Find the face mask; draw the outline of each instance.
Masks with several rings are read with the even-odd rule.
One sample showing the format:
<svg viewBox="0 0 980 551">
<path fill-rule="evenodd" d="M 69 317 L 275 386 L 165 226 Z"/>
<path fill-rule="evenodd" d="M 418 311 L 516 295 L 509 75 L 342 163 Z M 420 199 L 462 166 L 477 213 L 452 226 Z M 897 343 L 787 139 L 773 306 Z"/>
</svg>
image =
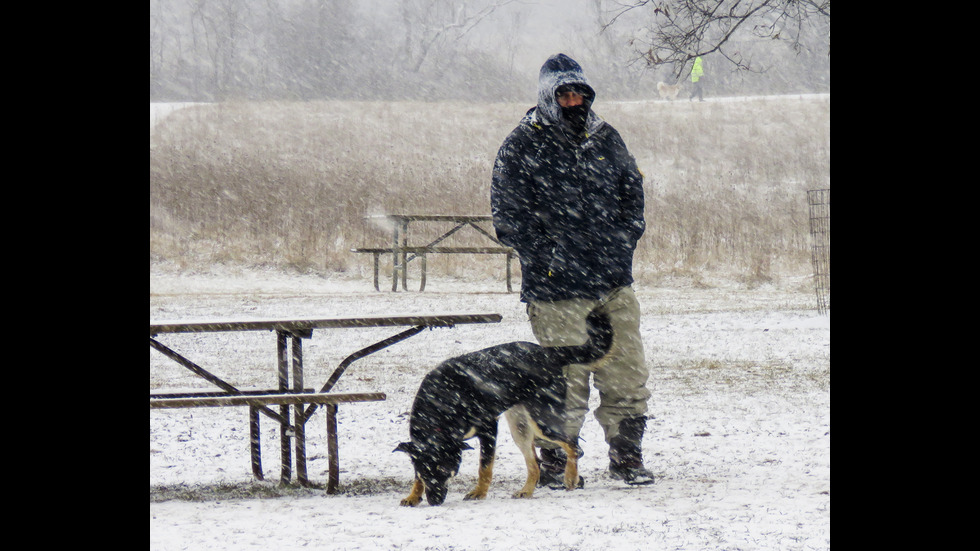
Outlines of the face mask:
<svg viewBox="0 0 980 551">
<path fill-rule="evenodd" d="M 582 105 L 561 108 L 563 117 L 573 132 L 580 136 L 584 134 L 589 107 L 584 104 Z"/>
</svg>

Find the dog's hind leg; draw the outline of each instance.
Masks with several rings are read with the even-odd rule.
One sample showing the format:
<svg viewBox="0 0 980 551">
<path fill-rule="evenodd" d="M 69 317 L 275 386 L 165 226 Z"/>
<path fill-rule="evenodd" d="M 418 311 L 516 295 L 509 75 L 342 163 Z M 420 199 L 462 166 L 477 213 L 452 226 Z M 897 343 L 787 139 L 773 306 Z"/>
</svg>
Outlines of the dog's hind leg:
<svg viewBox="0 0 980 551">
<path fill-rule="evenodd" d="M 414 481 L 409 495 L 400 502 L 400 506 L 411 506 L 413 507 L 419 504 L 424 492 L 424 484 L 420 478 L 416 477 Z"/>
<path fill-rule="evenodd" d="M 484 499 L 487 495 L 492 480 L 496 441 L 496 418 L 491 428 L 486 428 L 478 434 L 480 442 L 480 460 L 477 483 L 474 489 L 464 496 L 464 500 Z"/>
<path fill-rule="evenodd" d="M 578 455 L 576 447 L 563 440 L 560 444 L 567 456 L 564 477 L 564 481 L 566 490 L 573 490 L 578 485 L 579 479 L 577 468 L 577 461 Z"/>
<path fill-rule="evenodd" d="M 531 462 L 534 463 L 534 478 L 533 482 L 536 486 L 540 473 L 540 468 L 535 456 L 534 443 L 536 439 L 544 440 L 560 446 L 566 455 L 564 475 L 564 485 L 567 491 L 583 487 L 584 481 L 578 476 L 577 461 L 579 455 L 576 438 L 569 438 L 560 429 L 562 417 L 556 414 L 556 410 L 552 408 L 540 408 L 530 409 L 524 406 L 517 406 L 508 412 L 508 420 L 511 424 L 512 433 L 527 461 L 529 474 L 528 484 L 531 484 Z M 514 412 L 513 416 L 518 418 L 518 412 L 523 415 L 523 419 L 511 419 L 511 412 Z M 528 440 L 522 443 L 519 438 Z M 521 432 L 520 437 L 514 432 Z"/>
<path fill-rule="evenodd" d="M 535 433 L 540 432 L 524 406 L 519 405 L 512 408 L 505 413 L 510 429 L 513 438 L 525 459 L 527 470 L 527 478 L 524 487 L 512 496 L 515 498 L 531 498 L 540 477 L 540 468 L 534 445 Z"/>
</svg>

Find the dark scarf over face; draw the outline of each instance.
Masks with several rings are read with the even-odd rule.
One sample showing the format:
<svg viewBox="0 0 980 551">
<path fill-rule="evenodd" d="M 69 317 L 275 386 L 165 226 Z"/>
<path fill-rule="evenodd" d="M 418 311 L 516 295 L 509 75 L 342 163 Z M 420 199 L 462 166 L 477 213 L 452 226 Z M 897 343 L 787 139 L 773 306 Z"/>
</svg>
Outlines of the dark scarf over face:
<svg viewBox="0 0 980 551">
<path fill-rule="evenodd" d="M 590 106 L 587 102 L 580 105 L 561 108 L 562 117 L 566 126 L 571 132 L 574 137 L 579 141 L 583 140 L 586 136 L 586 125 Z"/>
</svg>

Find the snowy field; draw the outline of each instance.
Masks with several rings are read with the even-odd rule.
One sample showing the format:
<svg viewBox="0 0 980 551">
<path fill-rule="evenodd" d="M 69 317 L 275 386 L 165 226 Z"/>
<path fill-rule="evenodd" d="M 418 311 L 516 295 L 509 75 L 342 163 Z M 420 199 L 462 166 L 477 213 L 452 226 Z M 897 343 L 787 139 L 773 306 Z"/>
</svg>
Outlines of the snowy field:
<svg viewBox="0 0 980 551">
<path fill-rule="evenodd" d="M 352 364 L 335 391 L 385 391 L 387 401 L 339 406 L 341 494 L 329 496 L 324 493 L 327 469 L 324 417 L 321 409 L 307 424 L 309 475 L 317 489 L 279 486 L 278 434 L 271 419 L 262 417 L 264 482 L 254 481 L 250 469 L 246 407 L 150 411 L 150 548 L 154 550 L 517 550 L 824 550 L 830 547 L 830 320 L 816 312 L 814 295 L 805 279 L 749 290 L 721 285 L 714 288 L 635 286 L 644 314 L 641 326 L 651 373 L 648 431 L 643 443 L 646 465 L 659 477 L 655 485 L 631 488 L 609 478 L 602 432 L 591 413 L 583 430 L 585 489 L 570 492 L 539 489 L 532 500 L 511 499 L 525 477 L 523 461 L 502 421 L 493 484 L 486 501 L 462 501 L 462 496 L 476 481 L 478 451 L 467 451 L 444 506 L 399 507 L 413 475 L 408 457 L 391 450 L 408 436 L 408 411 L 421 377 L 442 359 L 502 342 L 533 339 L 522 305 L 500 280 L 474 283 L 431 278 L 425 292 L 374 292 L 369 276 L 345 279 L 219 268 L 200 274 L 179 276 L 171 267 L 150 265 L 150 321 L 496 312 L 504 317 L 502 323 L 430 330 Z M 164 335 L 158 339 L 235 385 L 275 386 L 275 334 L 269 331 L 246 334 Z M 303 344 L 307 386 L 319 387 L 347 354 L 401 330 L 318 330 Z M 150 389 L 206 388 L 207 384 L 150 349 Z"/>
</svg>

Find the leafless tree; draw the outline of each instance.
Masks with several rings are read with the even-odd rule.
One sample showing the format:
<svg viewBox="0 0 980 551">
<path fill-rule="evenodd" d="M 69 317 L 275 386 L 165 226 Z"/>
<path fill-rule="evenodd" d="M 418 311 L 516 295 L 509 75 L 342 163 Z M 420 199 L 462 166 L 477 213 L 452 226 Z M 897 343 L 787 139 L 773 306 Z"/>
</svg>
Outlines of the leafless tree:
<svg viewBox="0 0 980 551">
<path fill-rule="evenodd" d="M 665 66 L 678 78 L 688 72 L 695 58 L 709 54 L 719 54 L 739 70 L 753 70 L 750 60 L 744 56 L 738 45 L 738 37 L 786 41 L 798 52 L 803 48 L 809 30 L 826 34 L 828 56 L 829 46 L 830 0 L 634 0 L 629 3 L 613 0 L 594 0 L 608 18 L 604 23 L 604 29 L 628 20 L 639 27 L 629 42 L 637 59 L 645 60 L 648 67 Z"/>
<path fill-rule="evenodd" d="M 458 42 L 468 33 L 499 8 L 516 0 L 493 0 L 477 2 L 457 2 L 449 0 L 401 0 L 401 13 L 406 32 L 404 45 L 402 51 L 412 72 L 418 72 L 434 50 L 443 47 L 451 47 Z"/>
</svg>

